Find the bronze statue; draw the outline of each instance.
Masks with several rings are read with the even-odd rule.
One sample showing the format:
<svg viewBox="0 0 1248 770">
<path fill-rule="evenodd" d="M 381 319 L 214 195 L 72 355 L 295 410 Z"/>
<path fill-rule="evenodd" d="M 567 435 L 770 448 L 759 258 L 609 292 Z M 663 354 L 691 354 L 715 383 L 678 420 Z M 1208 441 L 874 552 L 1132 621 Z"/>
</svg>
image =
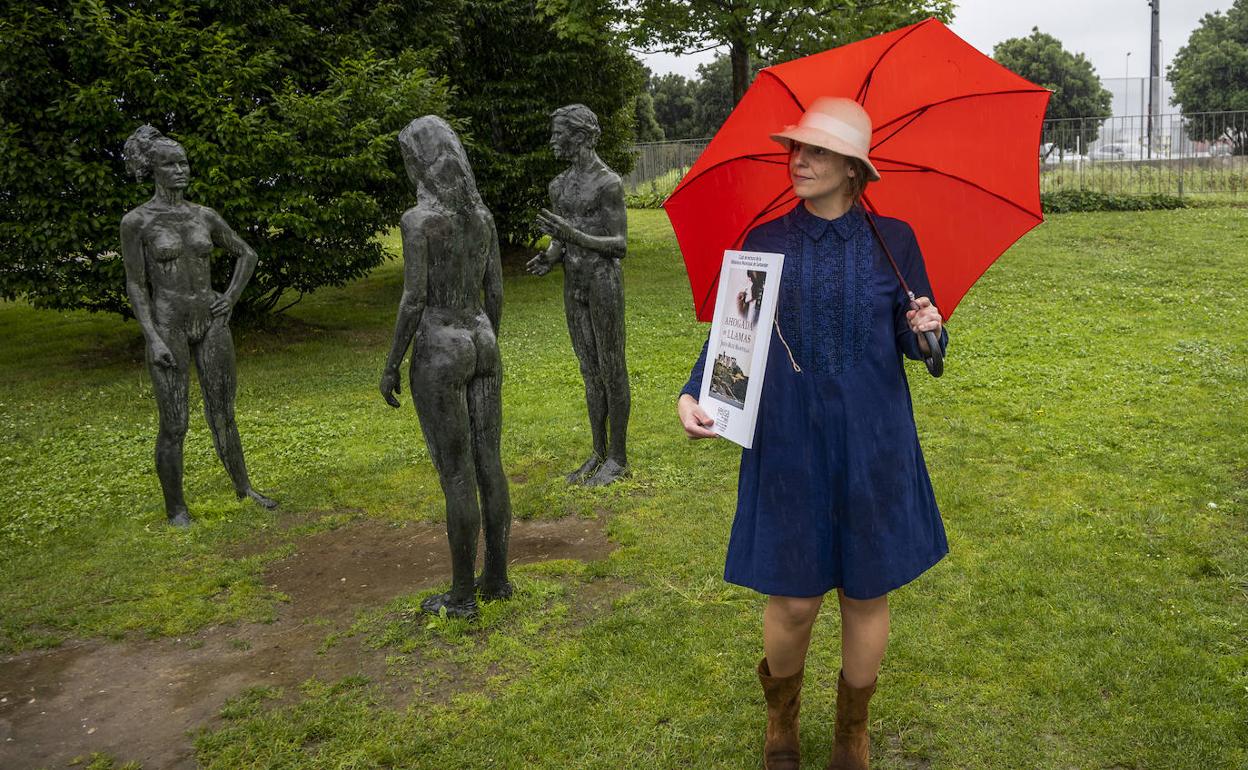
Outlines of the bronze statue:
<svg viewBox="0 0 1248 770">
<path fill-rule="evenodd" d="M 399 407 L 399 367 L 410 345 L 413 349 L 410 367 L 410 384 L 418 418 L 444 493 L 453 573 L 451 591 L 425 599 L 421 607 L 427 612 L 468 618 L 477 615 L 474 580 L 478 533 L 484 526 L 485 554 L 483 570 L 475 585 L 484 600 L 509 598 L 513 591 L 506 572 L 511 513 L 508 483 L 501 462 L 501 359 L 496 338 L 503 304 L 500 252 L 493 218 L 480 197 L 467 157 L 456 134 L 443 119 L 430 115 L 415 119 L 398 136 L 407 175 L 417 191 L 417 205 L 405 212 L 400 221 L 404 261 L 404 286 L 392 345 L 380 383 L 381 394 L 392 407 Z"/>
<path fill-rule="evenodd" d="M 556 157 L 572 164 L 551 182 L 549 190 L 553 210 L 541 209 L 538 227 L 552 239 L 548 248 L 526 263 L 532 275 L 546 275 L 558 261 L 564 264 L 564 300 L 569 332 L 584 382 L 594 451 L 582 465 L 567 476 L 568 482 L 596 486 L 607 485 L 627 474 L 626 435 L 630 409 L 630 388 L 625 356 L 625 321 L 621 259 L 625 256 L 627 221 L 622 181 L 599 157 L 594 148 L 601 132 L 596 115 L 586 106 L 574 103 L 553 112 L 551 146 Z"/>
<path fill-rule="evenodd" d="M 140 180 L 152 175 L 156 185 L 153 198 L 124 215 L 121 225 L 121 249 L 125 267 L 127 294 L 146 341 L 147 361 L 159 412 L 156 464 L 169 524 L 186 527 L 191 520 L 183 494 L 183 444 L 188 425 L 188 390 L 192 360 L 197 370 L 206 414 L 216 451 L 231 478 L 238 498 L 248 497 L 270 510 L 278 503 L 255 490 L 250 483 L 234 413 L 236 383 L 235 352 L 228 324 L 230 315 L 254 269 L 258 256 L 213 209 L 186 201 L 183 196 L 191 172 L 183 147 L 146 124 L 128 138 L 123 152 L 128 170 Z M 237 257 L 230 284 L 224 292 L 214 292 L 210 280 L 210 259 L 214 247 L 220 247 Z"/>
</svg>

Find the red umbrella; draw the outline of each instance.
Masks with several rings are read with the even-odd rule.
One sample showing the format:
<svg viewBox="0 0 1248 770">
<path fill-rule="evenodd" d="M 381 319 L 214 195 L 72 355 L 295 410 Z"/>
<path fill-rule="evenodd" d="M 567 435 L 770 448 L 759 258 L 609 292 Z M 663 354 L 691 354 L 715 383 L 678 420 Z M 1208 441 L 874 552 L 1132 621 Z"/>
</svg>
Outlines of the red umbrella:
<svg viewBox="0 0 1248 770">
<path fill-rule="evenodd" d="M 869 210 L 905 220 L 913 227 L 924 257 L 938 307 L 946 319 L 969 288 L 1000 254 L 1041 220 L 1037 155 L 1049 91 L 1020 77 L 977 51 L 937 20 L 930 20 L 819 54 L 764 69 L 664 205 L 685 258 L 698 320 L 710 321 L 724 249 L 739 248 L 750 228 L 788 212 L 795 202 L 787 169 L 787 153 L 768 135 L 797 122 L 807 106 L 822 95 L 854 98 L 866 109 L 874 124 L 870 158 L 883 178 L 869 185 L 864 203 Z"/>
</svg>

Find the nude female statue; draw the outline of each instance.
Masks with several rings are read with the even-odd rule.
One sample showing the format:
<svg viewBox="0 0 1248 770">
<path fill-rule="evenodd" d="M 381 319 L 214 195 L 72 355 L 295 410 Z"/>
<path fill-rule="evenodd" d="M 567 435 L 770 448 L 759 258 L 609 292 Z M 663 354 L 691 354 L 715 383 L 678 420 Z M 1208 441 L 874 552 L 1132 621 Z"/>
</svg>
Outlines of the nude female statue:
<svg viewBox="0 0 1248 770">
<path fill-rule="evenodd" d="M 159 412 L 156 464 L 169 524 L 186 527 L 191 520 L 183 494 L 183 444 L 188 425 L 188 391 L 192 359 L 198 373 L 206 417 L 216 450 L 231 479 L 238 498 L 248 497 L 264 507 L 274 509 L 278 503 L 255 490 L 250 483 L 234 414 L 236 379 L 234 346 L 228 324 L 230 315 L 254 269 L 258 256 L 213 209 L 186 201 L 182 196 L 189 179 L 189 165 L 183 147 L 147 124 L 136 130 L 124 145 L 126 168 L 140 180 L 152 175 L 155 182 L 154 198 L 125 214 L 121 224 L 121 249 L 125 267 L 127 295 L 146 341 L 147 361 Z M 231 282 L 223 294 L 213 290 L 210 281 L 210 257 L 215 246 L 236 255 Z"/>
<path fill-rule="evenodd" d="M 417 205 L 405 212 L 400 221 L 404 261 L 404 286 L 392 345 L 379 386 L 386 403 L 399 408 L 400 364 L 411 345 L 410 385 L 421 428 L 444 493 L 453 572 L 451 591 L 426 599 L 421 605 L 425 612 L 470 618 L 477 614 L 474 572 L 479 530 L 484 527 L 485 553 L 483 570 L 475 585 L 484 600 L 509 598 L 513 592 L 507 576 L 507 549 L 512 514 L 508 484 L 501 462 L 501 359 L 496 338 L 502 309 L 502 270 L 494 219 L 480 198 L 465 152 L 456 134 L 443 119 L 429 115 L 412 121 L 398 136 L 406 171 L 417 192 Z"/>
<path fill-rule="evenodd" d="M 564 263 L 564 303 L 570 337 L 584 382 L 593 444 L 592 455 L 567 477 L 568 482 L 593 486 L 607 485 L 628 474 L 626 438 L 631 402 L 630 387 L 625 356 L 625 317 L 621 260 L 626 254 L 627 215 L 622 180 L 598 157 L 595 148 L 601 130 L 596 116 L 587 106 L 576 104 L 563 107 L 553 113 L 550 145 L 557 159 L 570 162 L 570 167 L 550 182 L 549 191 L 553 210 L 541 209 L 537 227 L 552 238 L 548 249 L 529 260 L 526 266 L 532 275 L 546 275 L 556 263 Z"/>
</svg>

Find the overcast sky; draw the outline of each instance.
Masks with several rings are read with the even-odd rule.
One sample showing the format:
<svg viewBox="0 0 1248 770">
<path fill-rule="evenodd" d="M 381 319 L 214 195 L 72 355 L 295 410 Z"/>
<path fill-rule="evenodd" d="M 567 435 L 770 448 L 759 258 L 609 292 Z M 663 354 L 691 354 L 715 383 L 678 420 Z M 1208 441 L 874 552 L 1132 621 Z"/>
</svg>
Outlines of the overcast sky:
<svg viewBox="0 0 1248 770">
<path fill-rule="evenodd" d="M 1151 24 L 1148 0 L 960 0 L 951 29 L 989 56 L 994 45 L 1004 39 L 1026 36 L 1034 26 L 1059 39 L 1067 50 L 1085 54 L 1103 79 L 1145 76 L 1148 68 Z M 1162 75 L 1174 53 L 1186 43 L 1190 34 L 1205 14 L 1219 10 L 1225 13 L 1233 5 L 1233 0 L 1161 0 Z M 696 66 L 713 58 L 713 52 L 685 57 L 658 54 L 643 56 L 645 63 L 656 73 L 676 72 L 690 78 L 696 76 Z"/>
</svg>

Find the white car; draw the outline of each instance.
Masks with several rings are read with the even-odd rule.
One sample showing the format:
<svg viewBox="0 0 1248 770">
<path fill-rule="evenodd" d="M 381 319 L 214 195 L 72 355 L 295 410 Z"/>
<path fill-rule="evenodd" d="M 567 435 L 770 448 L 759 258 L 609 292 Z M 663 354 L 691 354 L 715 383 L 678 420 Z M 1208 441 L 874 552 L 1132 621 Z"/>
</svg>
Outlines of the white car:
<svg viewBox="0 0 1248 770">
<path fill-rule="evenodd" d="M 1143 158 L 1143 151 L 1139 147 L 1132 144 L 1120 143 L 1103 144 L 1091 151 L 1088 156 L 1091 161 L 1116 161 L 1139 160 Z"/>
</svg>

